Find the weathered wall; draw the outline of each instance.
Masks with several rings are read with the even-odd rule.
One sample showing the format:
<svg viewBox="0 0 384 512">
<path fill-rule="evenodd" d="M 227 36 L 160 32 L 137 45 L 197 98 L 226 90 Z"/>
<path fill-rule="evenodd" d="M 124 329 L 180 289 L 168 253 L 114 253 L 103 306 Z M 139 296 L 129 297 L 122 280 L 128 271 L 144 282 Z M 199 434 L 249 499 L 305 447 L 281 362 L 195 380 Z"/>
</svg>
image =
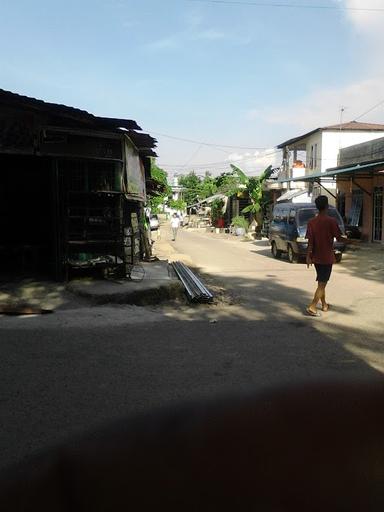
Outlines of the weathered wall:
<svg viewBox="0 0 384 512">
<path fill-rule="evenodd" d="M 345 148 L 340 151 L 340 165 L 346 165 L 359 163 L 382 159 L 384 159 L 384 137 L 380 137 L 380 138 Z"/>
<path fill-rule="evenodd" d="M 324 131 L 322 134 L 322 163 L 321 170 L 323 173 L 326 169 L 338 166 L 338 154 L 341 149 L 375 139 L 382 138 L 384 134 L 383 132 L 359 131 L 342 132 L 336 131 Z"/>
<path fill-rule="evenodd" d="M 361 227 L 363 240 L 368 241 L 372 241 L 373 215 L 373 198 L 364 192 L 363 199 L 363 223 Z M 352 201 L 352 191 L 360 189 L 350 181 L 342 181 L 338 180 L 337 184 L 338 192 L 345 193 L 346 203 L 346 217 L 349 218 Z M 371 194 L 374 187 L 383 186 L 384 188 L 384 176 L 376 176 L 372 179 L 368 178 L 356 178 L 355 181 Z M 383 242 L 384 240 L 384 232 L 383 234 Z"/>
</svg>

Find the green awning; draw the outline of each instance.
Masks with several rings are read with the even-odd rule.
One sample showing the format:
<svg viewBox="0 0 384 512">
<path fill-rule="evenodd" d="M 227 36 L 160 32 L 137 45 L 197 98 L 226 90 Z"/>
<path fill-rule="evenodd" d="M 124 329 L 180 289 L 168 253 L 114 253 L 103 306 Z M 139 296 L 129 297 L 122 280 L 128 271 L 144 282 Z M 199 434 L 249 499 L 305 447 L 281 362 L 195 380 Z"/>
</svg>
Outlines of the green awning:
<svg viewBox="0 0 384 512">
<path fill-rule="evenodd" d="M 380 170 L 380 167 L 384 169 L 384 160 L 379 161 L 359 164 L 347 167 L 337 167 L 332 169 L 328 169 L 322 176 L 329 177 L 337 177 L 343 175 L 346 177 L 350 177 L 362 174 L 362 175 L 367 176 L 372 175 L 375 171 Z"/>
<path fill-rule="evenodd" d="M 355 176 L 362 177 L 368 177 L 381 167 L 384 169 L 384 160 L 373 162 L 368 163 L 356 164 L 352 166 L 344 167 L 337 167 L 329 169 L 324 172 L 308 174 L 300 177 L 277 180 L 277 183 L 295 182 L 324 180 L 325 181 L 333 181 L 335 177 L 351 177 Z"/>
</svg>

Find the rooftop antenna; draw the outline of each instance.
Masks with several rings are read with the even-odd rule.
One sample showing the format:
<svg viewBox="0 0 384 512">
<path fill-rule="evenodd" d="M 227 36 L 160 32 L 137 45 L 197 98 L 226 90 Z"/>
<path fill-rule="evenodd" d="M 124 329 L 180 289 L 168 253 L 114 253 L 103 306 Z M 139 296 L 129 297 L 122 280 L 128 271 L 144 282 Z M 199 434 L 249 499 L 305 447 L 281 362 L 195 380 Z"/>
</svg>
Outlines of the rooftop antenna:
<svg viewBox="0 0 384 512">
<path fill-rule="evenodd" d="M 340 115 L 339 132 L 339 152 L 341 148 L 341 136 L 343 120 L 344 113 L 346 109 L 346 107 L 345 106 L 341 106 L 340 109 Z"/>
</svg>

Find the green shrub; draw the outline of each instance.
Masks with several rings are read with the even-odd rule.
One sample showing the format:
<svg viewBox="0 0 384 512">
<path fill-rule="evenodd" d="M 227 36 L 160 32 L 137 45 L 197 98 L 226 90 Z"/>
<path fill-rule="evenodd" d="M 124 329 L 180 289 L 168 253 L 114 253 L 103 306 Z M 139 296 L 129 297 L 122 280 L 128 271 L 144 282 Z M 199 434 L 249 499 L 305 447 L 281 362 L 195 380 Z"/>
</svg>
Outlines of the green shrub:
<svg viewBox="0 0 384 512">
<path fill-rule="evenodd" d="M 247 219 L 243 216 L 242 216 L 238 215 L 240 216 L 235 216 L 232 220 L 233 227 L 234 226 L 238 228 L 244 228 L 246 232 L 247 230 L 248 232 L 249 224 L 249 223 Z"/>
</svg>

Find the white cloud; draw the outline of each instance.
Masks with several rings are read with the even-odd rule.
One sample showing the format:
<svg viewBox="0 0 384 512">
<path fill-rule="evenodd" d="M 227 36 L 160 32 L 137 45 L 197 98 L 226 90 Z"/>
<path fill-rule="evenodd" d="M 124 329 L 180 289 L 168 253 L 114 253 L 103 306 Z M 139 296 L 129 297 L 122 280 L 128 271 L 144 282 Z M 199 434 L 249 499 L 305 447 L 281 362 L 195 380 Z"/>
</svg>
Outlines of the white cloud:
<svg viewBox="0 0 384 512">
<path fill-rule="evenodd" d="M 271 164 L 274 168 L 281 164 L 281 152 L 276 150 L 275 148 L 270 148 L 263 151 L 255 151 L 253 154 L 249 153 L 233 153 L 228 156 L 228 162 L 236 165 L 249 174 L 258 175 Z"/>
<path fill-rule="evenodd" d="M 318 127 L 339 123 L 341 106 L 345 108 L 343 116 L 343 121 L 351 121 L 384 99 L 384 70 L 382 66 L 382 46 L 384 42 L 384 31 L 382 27 L 384 20 L 384 13 L 348 10 L 344 11 L 346 19 L 350 24 L 352 30 L 359 39 L 360 46 L 362 50 L 355 60 L 356 78 L 348 83 L 330 87 L 316 87 L 308 94 L 296 101 L 275 106 L 250 109 L 246 114 L 247 120 L 257 120 L 270 125 L 283 126 L 290 129 L 293 136 Z M 334 0 L 339 4 L 349 8 L 384 8 L 383 0 L 370 0 L 368 4 L 364 3 L 360 0 Z M 381 106 L 361 118 L 361 121 L 384 123 L 384 107 Z"/>
<path fill-rule="evenodd" d="M 316 89 L 308 95 L 291 104 L 250 110 L 247 114 L 247 118 L 260 120 L 272 125 L 291 125 L 300 130 L 305 131 L 319 127 L 339 123 L 341 106 L 345 108 L 344 121 L 354 119 L 384 98 L 384 92 L 383 88 L 384 76 L 377 76 L 370 78 L 358 80 L 345 86 Z M 384 108 L 382 107 L 370 113 L 364 120 L 374 122 L 384 122 Z"/>
<path fill-rule="evenodd" d="M 357 31 L 363 34 L 367 34 L 370 38 L 383 37 L 382 27 L 384 19 L 384 14 L 373 10 L 376 9 L 384 9 L 383 0 L 370 0 L 367 2 L 362 2 L 362 0 L 339 0 L 336 2 L 351 10 L 346 11 L 347 18 L 352 24 Z M 360 10 L 362 8 L 367 9 L 366 11 Z M 374 9 L 371 11 L 367 10 L 369 9 Z"/>
<path fill-rule="evenodd" d="M 178 47 L 180 42 L 179 37 L 176 33 L 175 35 L 170 36 L 151 41 L 146 45 L 147 49 L 155 51 L 167 49 L 173 49 Z"/>
<path fill-rule="evenodd" d="M 187 25 L 190 29 L 193 29 L 199 27 L 203 24 L 204 20 L 203 15 L 199 12 L 190 12 L 185 16 L 185 20 Z"/>
<path fill-rule="evenodd" d="M 149 42 L 146 46 L 148 50 L 159 50 L 179 48 L 189 43 L 193 42 L 206 41 L 210 42 L 221 41 L 228 38 L 225 33 L 212 28 L 205 30 L 197 31 L 193 29 L 187 31 L 175 33 L 169 36 L 165 37 Z"/>
</svg>

